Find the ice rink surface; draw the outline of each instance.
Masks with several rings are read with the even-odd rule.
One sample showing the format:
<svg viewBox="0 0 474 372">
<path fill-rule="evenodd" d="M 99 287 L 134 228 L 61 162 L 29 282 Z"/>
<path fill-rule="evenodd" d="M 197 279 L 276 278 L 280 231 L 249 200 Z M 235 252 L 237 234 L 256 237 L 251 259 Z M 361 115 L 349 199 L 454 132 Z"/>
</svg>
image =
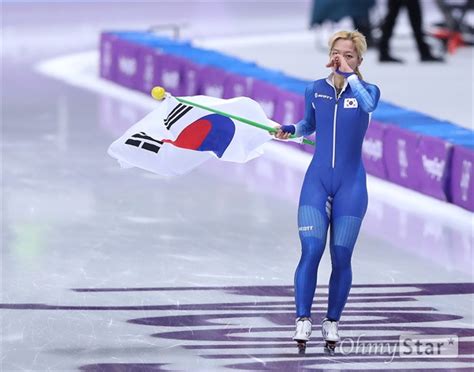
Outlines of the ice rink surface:
<svg viewBox="0 0 474 372">
<path fill-rule="evenodd" d="M 3 371 L 111 371 L 332 370 L 472 370 L 474 360 L 473 293 L 473 236 L 472 213 L 370 177 L 369 181 L 369 207 L 353 257 L 354 284 L 341 323 L 341 351 L 333 357 L 324 354 L 318 325 L 325 313 L 330 264 L 327 251 L 320 266 L 314 308 L 314 336 L 305 356 L 299 355 L 291 338 L 294 328 L 293 275 L 300 253 L 296 222 L 298 196 L 308 159 L 279 144 L 270 146 L 263 157 L 244 165 L 214 162 L 183 177 L 166 179 L 136 169 L 123 170 L 105 153 L 109 144 L 150 109 L 112 85 L 106 90 L 88 90 L 37 72 L 37 63 L 62 56 L 96 49 L 101 29 L 144 29 L 150 25 L 169 22 L 186 23 L 183 34 L 199 43 L 308 79 L 325 74 L 319 41 L 305 31 L 310 3 L 281 2 L 229 2 L 225 7 L 213 2 L 145 3 L 3 4 L 2 88 L 2 217 L 1 366 Z M 401 18 L 394 43 L 398 56 L 407 58 L 405 66 L 377 66 L 375 52 L 367 53 L 365 70 L 368 79 L 380 85 L 385 100 L 472 127 L 472 49 L 462 49 L 442 65 L 423 65 L 417 62 Z M 407 334 L 457 336 L 458 356 L 400 356 L 396 347 L 400 336 Z M 421 93 L 407 88 L 417 79 Z M 383 344 L 383 349 L 368 351 L 373 343 Z M 436 19 L 436 12 L 428 7 L 427 18 Z M 443 103 L 438 90 L 449 91 Z"/>
</svg>

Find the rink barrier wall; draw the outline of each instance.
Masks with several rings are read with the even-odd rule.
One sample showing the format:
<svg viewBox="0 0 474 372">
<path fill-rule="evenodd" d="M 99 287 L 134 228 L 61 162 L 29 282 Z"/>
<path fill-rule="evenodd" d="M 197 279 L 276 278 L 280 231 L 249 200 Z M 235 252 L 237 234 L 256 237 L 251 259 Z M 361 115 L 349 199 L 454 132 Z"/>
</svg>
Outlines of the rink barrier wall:
<svg viewBox="0 0 474 372">
<path fill-rule="evenodd" d="M 100 40 L 100 76 L 123 86 L 149 94 L 153 86 L 160 85 L 175 96 L 205 95 L 222 98 L 231 98 L 237 96 L 248 96 L 259 103 L 268 117 L 282 124 L 291 124 L 300 120 L 304 112 L 304 93 L 306 85 L 311 82 L 289 76 L 282 72 L 265 68 L 216 51 L 194 47 L 188 42 L 173 40 L 145 32 L 102 32 Z M 474 137 L 473 131 L 382 101 L 373 115 L 363 145 L 363 159 L 366 170 L 370 174 L 445 201 L 453 203 L 474 212 Z M 312 153 L 315 148 L 311 146 L 289 143 L 290 145 Z"/>
</svg>

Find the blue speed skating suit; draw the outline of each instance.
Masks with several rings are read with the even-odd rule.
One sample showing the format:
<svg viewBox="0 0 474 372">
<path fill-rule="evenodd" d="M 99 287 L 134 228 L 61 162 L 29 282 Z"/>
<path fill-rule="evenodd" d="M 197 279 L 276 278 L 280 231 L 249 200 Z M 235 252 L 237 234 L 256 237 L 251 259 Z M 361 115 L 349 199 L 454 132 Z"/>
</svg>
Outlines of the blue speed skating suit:
<svg viewBox="0 0 474 372">
<path fill-rule="evenodd" d="M 312 304 L 316 286 L 318 266 L 325 247 L 328 229 L 330 225 L 330 249 L 332 268 L 329 286 L 329 296 L 327 318 L 338 321 L 345 305 L 352 284 L 351 256 L 367 208 L 368 200 L 366 184 L 366 175 L 361 158 L 362 144 L 370 119 L 370 113 L 375 110 L 380 96 L 378 87 L 360 80 L 356 74 L 351 74 L 344 82 L 344 87 L 338 92 L 334 85 L 332 75 L 326 79 L 317 80 L 308 86 L 305 93 L 305 118 L 290 129 L 298 136 L 304 136 L 316 132 L 315 154 L 305 176 L 299 203 L 298 216 L 299 234 L 302 246 L 302 253 L 295 275 L 296 317 L 310 317 Z"/>
</svg>

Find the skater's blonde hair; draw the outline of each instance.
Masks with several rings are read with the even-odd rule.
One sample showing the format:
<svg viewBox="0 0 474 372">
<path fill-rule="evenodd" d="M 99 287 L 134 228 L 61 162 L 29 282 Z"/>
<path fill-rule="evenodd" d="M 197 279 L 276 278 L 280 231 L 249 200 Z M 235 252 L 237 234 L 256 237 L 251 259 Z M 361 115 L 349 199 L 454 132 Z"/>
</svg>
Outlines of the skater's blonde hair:
<svg viewBox="0 0 474 372">
<path fill-rule="evenodd" d="M 328 43 L 329 47 L 329 55 L 331 55 L 333 49 L 335 44 L 338 40 L 349 40 L 353 42 L 355 50 L 359 59 L 361 60 L 363 55 L 367 49 L 367 44 L 365 36 L 361 33 L 356 30 L 354 31 L 340 31 L 333 34 Z M 355 71 L 361 81 L 363 79 L 358 67 L 357 67 Z"/>
</svg>

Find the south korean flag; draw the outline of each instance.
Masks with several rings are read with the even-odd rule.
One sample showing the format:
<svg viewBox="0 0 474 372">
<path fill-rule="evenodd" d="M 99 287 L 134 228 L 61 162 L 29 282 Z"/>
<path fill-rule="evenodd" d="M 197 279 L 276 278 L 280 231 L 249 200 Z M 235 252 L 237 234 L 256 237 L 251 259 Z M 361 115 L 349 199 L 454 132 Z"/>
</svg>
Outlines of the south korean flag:
<svg viewBox="0 0 474 372">
<path fill-rule="evenodd" d="M 344 108 L 356 108 L 358 107 L 358 103 L 356 99 L 357 98 L 345 98 L 344 101 Z"/>
</svg>

